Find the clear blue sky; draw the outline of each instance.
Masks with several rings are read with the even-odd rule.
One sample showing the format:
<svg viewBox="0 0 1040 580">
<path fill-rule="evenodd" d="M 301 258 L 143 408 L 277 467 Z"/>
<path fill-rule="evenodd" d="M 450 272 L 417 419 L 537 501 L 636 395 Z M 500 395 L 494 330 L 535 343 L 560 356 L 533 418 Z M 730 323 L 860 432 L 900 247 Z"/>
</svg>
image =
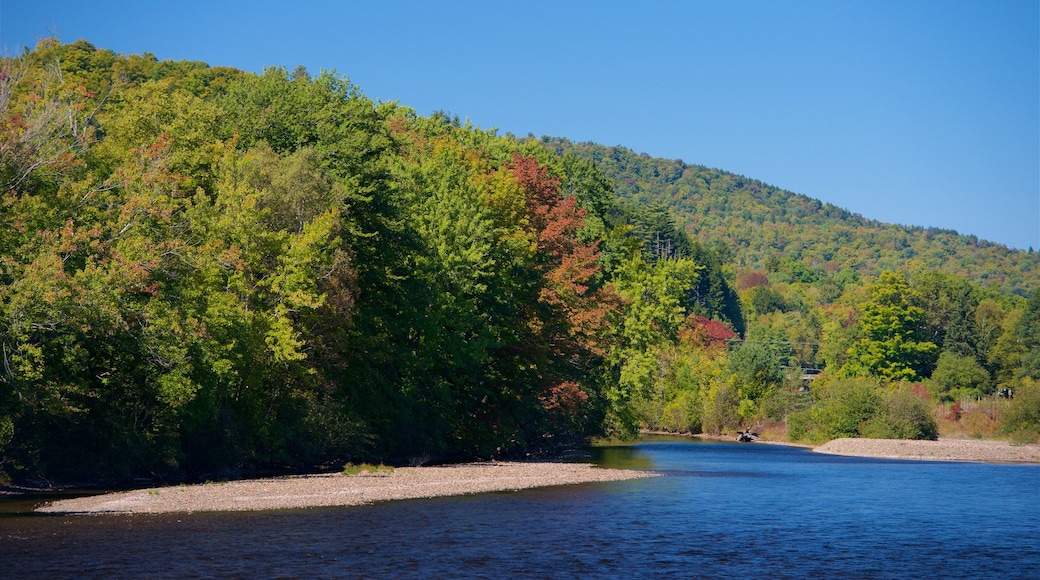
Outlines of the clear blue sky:
<svg viewBox="0 0 1040 580">
<path fill-rule="evenodd" d="M 636 151 L 729 170 L 887 222 L 948 228 L 1022 249 L 1040 246 L 1040 8 L 1039 0 L 855 0 L 493 1 L 194 1 L 173 2 L 0 0 L 0 45 L 11 55 L 51 34 L 68 43 L 80 38 L 120 53 L 151 52 L 161 59 L 196 60 L 258 72 L 271 65 L 337 70 L 377 101 L 398 101 L 425 115 L 440 108 L 482 127 L 522 135 L 548 135 L 628 147 Z"/>
</svg>

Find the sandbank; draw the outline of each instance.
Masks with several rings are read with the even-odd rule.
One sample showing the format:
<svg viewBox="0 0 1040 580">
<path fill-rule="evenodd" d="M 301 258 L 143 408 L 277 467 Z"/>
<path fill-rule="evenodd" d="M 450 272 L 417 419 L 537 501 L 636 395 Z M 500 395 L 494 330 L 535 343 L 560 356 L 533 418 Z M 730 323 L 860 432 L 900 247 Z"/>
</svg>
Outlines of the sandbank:
<svg viewBox="0 0 1040 580">
<path fill-rule="evenodd" d="M 1036 444 L 1015 445 L 1002 441 L 941 438 L 937 441 L 851 438 L 842 438 L 833 440 L 814 448 L 813 452 L 838 455 L 897 459 L 1005 463 L 1040 463 L 1040 445 Z"/>
<path fill-rule="evenodd" d="M 269 510 L 313 507 L 362 505 L 385 501 L 520 490 L 528 488 L 653 477 L 655 472 L 600 468 L 590 464 L 554 462 L 487 462 L 458 465 L 396 468 L 392 473 L 347 475 L 341 474 L 308 475 L 143 489 L 55 501 L 37 508 L 36 512 L 70 514 L 124 514 Z"/>
</svg>

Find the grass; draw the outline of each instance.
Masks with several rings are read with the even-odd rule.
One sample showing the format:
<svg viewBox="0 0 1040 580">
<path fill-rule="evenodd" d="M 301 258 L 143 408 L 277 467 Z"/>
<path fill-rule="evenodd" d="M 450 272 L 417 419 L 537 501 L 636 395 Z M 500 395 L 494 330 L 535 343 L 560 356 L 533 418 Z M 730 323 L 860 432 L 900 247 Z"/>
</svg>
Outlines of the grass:
<svg viewBox="0 0 1040 580">
<path fill-rule="evenodd" d="M 375 465 L 367 463 L 356 464 L 350 463 L 346 463 L 343 468 L 342 473 L 345 475 L 382 475 L 384 476 L 392 474 L 395 469 L 391 466 L 387 466 L 383 464 Z"/>
</svg>

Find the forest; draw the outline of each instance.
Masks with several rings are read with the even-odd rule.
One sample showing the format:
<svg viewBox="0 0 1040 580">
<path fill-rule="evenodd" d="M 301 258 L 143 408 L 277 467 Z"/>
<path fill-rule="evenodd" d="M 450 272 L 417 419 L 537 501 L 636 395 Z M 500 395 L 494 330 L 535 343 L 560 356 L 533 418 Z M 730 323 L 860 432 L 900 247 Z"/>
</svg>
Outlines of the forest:
<svg viewBox="0 0 1040 580">
<path fill-rule="evenodd" d="M 259 75 L 192 61 L 160 61 L 150 54 L 120 55 L 82 40 L 67 45 L 47 38 L 25 54 L 1 59 L 0 94 L 0 480 L 22 482 L 126 481 L 142 477 L 184 482 L 363 461 L 409 464 L 550 453 L 600 437 L 631 437 L 641 429 L 721 434 L 752 427 L 776 438 L 814 442 L 844 436 L 934 439 L 940 433 L 1037 441 L 1040 430 L 1040 256 L 949 232 L 880 224 L 812 199 L 718 170 L 560 138 L 500 135 L 439 111 L 424 117 L 400 103 L 376 103 L 337 72 L 273 67 Z"/>
</svg>

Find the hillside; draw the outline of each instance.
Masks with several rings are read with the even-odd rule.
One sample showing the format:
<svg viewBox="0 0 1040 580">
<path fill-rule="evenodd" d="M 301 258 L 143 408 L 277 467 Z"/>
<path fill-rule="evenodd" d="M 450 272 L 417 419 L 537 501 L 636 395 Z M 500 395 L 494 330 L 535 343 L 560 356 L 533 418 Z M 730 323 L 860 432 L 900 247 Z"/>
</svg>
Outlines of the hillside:
<svg viewBox="0 0 1040 580">
<path fill-rule="evenodd" d="M 32 51 L 0 63 L 0 481 L 125 481 L 144 476 L 176 481 L 367 461 L 403 464 L 547 453 L 597 437 L 629 436 L 642 429 L 716 433 L 769 424 L 798 440 L 840 437 L 933 438 L 943 429 L 980 436 L 1001 429 L 1026 441 L 1040 438 L 1040 307 L 1036 256 L 956 235 L 879 224 L 817 201 L 720 171 L 642 156 L 625 149 L 500 136 L 437 113 L 425 117 L 395 102 L 378 104 L 338 73 L 270 68 L 260 75 L 188 61 L 173 62 L 45 39 Z M 823 369 L 808 394 L 801 382 L 802 368 Z"/>
<path fill-rule="evenodd" d="M 563 138 L 542 137 L 541 143 L 561 155 L 572 154 L 592 161 L 615 184 L 617 197 L 637 204 L 656 203 L 668 208 L 693 237 L 703 240 L 724 240 L 734 249 L 739 270 L 771 270 L 778 259 L 792 259 L 819 275 L 851 268 L 863 279 L 876 278 L 881 270 L 903 270 L 911 274 L 931 270 L 957 275 L 1003 292 L 1025 296 L 1040 286 L 1040 253 L 1015 249 L 944 229 L 915 227 L 882 223 L 820 201 L 729 172 L 675 160 L 655 158 L 625 148 L 573 142 Z"/>
</svg>

